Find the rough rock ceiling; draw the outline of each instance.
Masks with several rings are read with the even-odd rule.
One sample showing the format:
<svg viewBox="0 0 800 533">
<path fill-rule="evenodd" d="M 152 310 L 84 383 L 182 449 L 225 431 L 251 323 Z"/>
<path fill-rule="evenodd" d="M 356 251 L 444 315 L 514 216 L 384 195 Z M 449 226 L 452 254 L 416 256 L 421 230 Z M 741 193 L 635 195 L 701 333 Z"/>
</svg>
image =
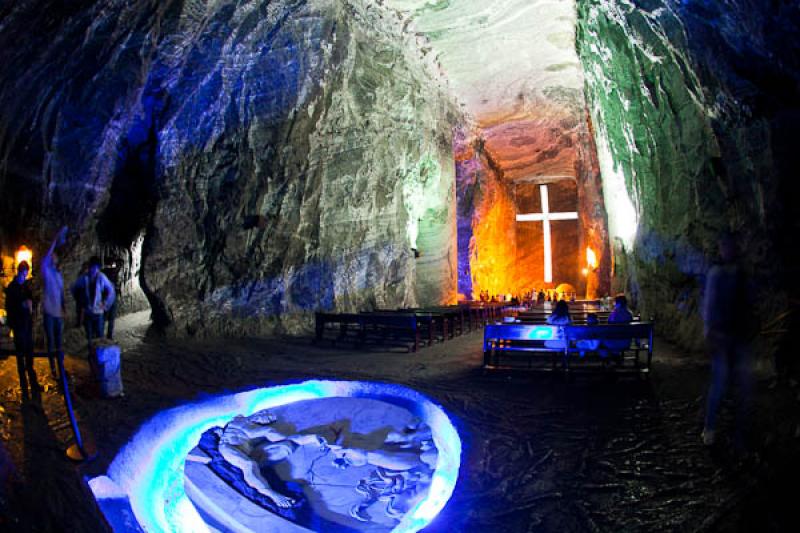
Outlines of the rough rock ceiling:
<svg viewBox="0 0 800 533">
<path fill-rule="evenodd" d="M 574 175 L 574 148 L 575 130 L 583 112 L 583 75 L 575 49 L 576 6 L 573 0 L 385 0 L 388 5 L 409 15 L 416 30 L 425 35 L 450 82 L 456 96 L 462 103 L 467 113 L 474 117 L 490 156 L 508 179 L 529 178 L 536 176 Z"/>
</svg>

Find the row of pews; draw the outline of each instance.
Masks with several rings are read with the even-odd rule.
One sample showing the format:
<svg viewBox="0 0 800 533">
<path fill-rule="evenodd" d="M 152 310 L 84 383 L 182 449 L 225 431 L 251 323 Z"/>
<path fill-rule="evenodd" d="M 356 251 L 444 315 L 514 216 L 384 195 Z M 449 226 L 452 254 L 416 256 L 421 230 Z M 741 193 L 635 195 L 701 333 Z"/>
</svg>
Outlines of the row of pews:
<svg viewBox="0 0 800 533">
<path fill-rule="evenodd" d="M 571 325 L 563 326 L 550 325 L 545 322 L 553 310 L 549 304 L 517 312 L 500 323 L 490 325 L 485 328 L 483 345 L 484 361 L 483 367 L 488 370 L 525 368 L 534 370 L 561 371 L 568 374 L 576 370 L 591 370 L 599 368 L 625 373 L 648 374 L 651 368 L 654 338 L 654 325 L 652 321 L 642 321 L 638 315 L 634 315 L 634 321 L 627 324 L 607 324 L 609 310 L 594 302 L 570 302 Z M 589 312 L 598 316 L 599 325 L 587 325 L 586 319 Z"/>
<path fill-rule="evenodd" d="M 510 315 L 512 307 L 506 303 L 488 303 L 470 302 L 455 305 L 397 309 L 381 309 L 356 313 L 335 313 L 319 312 L 315 313 L 315 343 L 330 341 L 334 345 L 345 343 L 359 348 L 372 345 L 389 346 L 403 346 L 413 353 L 423 346 L 428 346 L 503 320 Z"/>
</svg>

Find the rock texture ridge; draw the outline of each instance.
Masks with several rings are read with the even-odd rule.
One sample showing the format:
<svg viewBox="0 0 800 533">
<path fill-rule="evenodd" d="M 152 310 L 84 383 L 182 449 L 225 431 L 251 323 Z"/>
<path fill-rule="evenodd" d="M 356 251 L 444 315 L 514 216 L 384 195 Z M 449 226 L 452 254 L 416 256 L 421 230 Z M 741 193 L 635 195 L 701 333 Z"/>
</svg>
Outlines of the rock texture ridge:
<svg viewBox="0 0 800 533">
<path fill-rule="evenodd" d="M 4 254 L 23 241 L 41 249 L 51 229 L 66 222 L 80 231 L 72 243 L 65 273 L 71 277 L 88 251 L 108 250 L 126 259 L 128 284 L 142 286 L 158 323 L 175 325 L 178 333 L 228 333 L 298 326 L 315 309 L 351 310 L 445 302 L 456 298 L 454 171 L 451 131 L 459 120 L 440 80 L 397 14 L 367 0 L 283 0 L 275 1 L 193 0 L 85 2 L 79 4 L 34 0 L 13 3 L 0 14 L 0 56 L 4 64 L 0 86 L 1 209 L 7 219 L 0 236 Z M 40 37 L 19 38 L 20 30 L 37 26 Z"/>
<path fill-rule="evenodd" d="M 797 180 L 790 179 L 792 135 L 788 132 L 800 115 L 800 56 L 797 45 L 800 34 L 800 8 L 797 3 L 738 0 L 700 1 L 650 0 L 591 0 L 580 2 L 577 45 L 586 73 L 586 90 L 591 109 L 617 267 L 617 284 L 634 295 L 644 313 L 657 316 L 661 325 L 685 343 L 700 347 L 699 303 L 704 276 L 716 255 L 716 238 L 721 230 L 735 230 L 757 289 L 756 301 L 765 339 L 775 341 L 789 305 L 798 298 L 790 241 L 798 230 L 798 219 L 788 203 L 797 197 Z"/>
</svg>

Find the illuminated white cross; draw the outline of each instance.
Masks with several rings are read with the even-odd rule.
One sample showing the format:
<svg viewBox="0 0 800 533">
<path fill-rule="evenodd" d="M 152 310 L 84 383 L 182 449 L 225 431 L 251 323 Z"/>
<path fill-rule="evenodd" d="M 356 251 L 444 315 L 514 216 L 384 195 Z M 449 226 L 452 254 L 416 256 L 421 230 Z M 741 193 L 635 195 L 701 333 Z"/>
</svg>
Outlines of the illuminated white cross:
<svg viewBox="0 0 800 533">
<path fill-rule="evenodd" d="M 515 219 L 519 222 L 532 221 L 543 221 L 544 249 L 544 281 L 548 283 L 552 281 L 552 261 L 550 220 L 576 220 L 578 216 L 577 212 L 567 212 L 553 213 L 549 212 L 549 201 L 547 185 L 540 185 L 540 189 L 542 212 L 529 214 L 517 214 Z"/>
</svg>

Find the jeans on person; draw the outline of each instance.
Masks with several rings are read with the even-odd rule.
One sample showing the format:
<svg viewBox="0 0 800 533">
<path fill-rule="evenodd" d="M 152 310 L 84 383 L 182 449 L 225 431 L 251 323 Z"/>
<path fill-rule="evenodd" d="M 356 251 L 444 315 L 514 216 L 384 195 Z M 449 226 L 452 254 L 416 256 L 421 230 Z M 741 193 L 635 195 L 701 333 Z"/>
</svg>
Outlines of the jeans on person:
<svg viewBox="0 0 800 533">
<path fill-rule="evenodd" d="M 114 327 L 116 315 L 117 307 L 117 301 L 115 300 L 110 309 L 105 312 L 105 318 L 107 325 L 107 329 L 106 338 L 110 340 L 113 339 Z"/>
<path fill-rule="evenodd" d="M 44 313 L 43 321 L 46 338 L 47 352 L 51 353 L 62 350 L 62 342 L 64 318 L 54 316 Z"/>
<path fill-rule="evenodd" d="M 87 340 L 91 345 L 92 340 L 96 338 L 100 338 L 103 336 L 104 324 L 104 317 L 103 313 L 91 313 L 87 311 L 85 313 L 84 322 Z"/>
<path fill-rule="evenodd" d="M 28 390 L 28 382 L 26 372 L 29 374 L 34 388 L 36 387 L 36 377 L 33 365 L 33 352 L 34 348 L 32 324 L 26 324 L 12 329 L 16 354 L 17 366 L 23 398 L 27 398 Z"/>
<path fill-rule="evenodd" d="M 712 377 L 708 395 L 705 422 L 705 428 L 712 431 L 716 430 L 719 409 L 725 394 L 731 372 L 733 372 L 738 390 L 736 418 L 736 438 L 738 444 L 743 444 L 743 439 L 750 412 L 753 387 L 753 378 L 751 366 L 751 356 L 747 341 L 721 335 L 713 335 L 709 337 L 708 342 L 712 358 Z"/>
</svg>

